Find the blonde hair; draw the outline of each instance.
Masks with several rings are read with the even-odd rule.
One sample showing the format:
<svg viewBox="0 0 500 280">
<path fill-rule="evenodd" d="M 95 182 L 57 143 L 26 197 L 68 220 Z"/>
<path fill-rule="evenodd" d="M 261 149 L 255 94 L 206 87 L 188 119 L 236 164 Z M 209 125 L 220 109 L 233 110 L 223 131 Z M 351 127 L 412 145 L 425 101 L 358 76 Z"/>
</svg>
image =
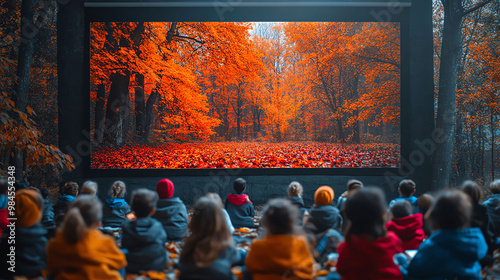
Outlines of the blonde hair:
<svg viewBox="0 0 500 280">
<path fill-rule="evenodd" d="M 207 193 L 205 196 L 205 197 L 210 198 L 216 200 L 221 208 L 221 209 L 225 207 L 224 206 L 221 198 L 217 193 Z"/>
<path fill-rule="evenodd" d="M 89 228 L 96 223 L 100 222 L 102 218 L 102 204 L 96 197 L 88 195 L 82 195 L 77 197 L 66 214 L 62 226 L 62 233 L 67 243 L 74 244 L 83 239 Z"/>
<path fill-rule="evenodd" d="M 92 181 L 88 181 L 84 182 L 81 188 L 80 194 L 83 194 L 96 195 L 98 188 L 98 186 L 96 182 Z"/>
<path fill-rule="evenodd" d="M 124 182 L 122 181 L 115 181 L 111 186 L 108 194 L 110 198 L 122 198 L 125 196 L 126 190 L 126 186 Z"/>
<path fill-rule="evenodd" d="M 302 185 L 298 182 L 296 181 L 294 181 L 290 183 L 288 187 L 288 195 L 291 197 L 301 197 L 303 193 L 303 189 Z"/>
</svg>

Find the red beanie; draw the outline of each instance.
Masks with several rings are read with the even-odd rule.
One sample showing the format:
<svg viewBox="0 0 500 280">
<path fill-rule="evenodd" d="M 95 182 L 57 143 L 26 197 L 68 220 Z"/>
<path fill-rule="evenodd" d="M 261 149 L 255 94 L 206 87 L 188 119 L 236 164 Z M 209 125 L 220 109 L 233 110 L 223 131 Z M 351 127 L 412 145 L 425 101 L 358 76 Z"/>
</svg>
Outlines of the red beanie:
<svg viewBox="0 0 500 280">
<path fill-rule="evenodd" d="M 162 179 L 157 183 L 157 187 L 156 190 L 158 194 L 160 199 L 168 199 L 172 197 L 174 193 L 174 185 L 171 180 L 167 179 Z"/>
</svg>

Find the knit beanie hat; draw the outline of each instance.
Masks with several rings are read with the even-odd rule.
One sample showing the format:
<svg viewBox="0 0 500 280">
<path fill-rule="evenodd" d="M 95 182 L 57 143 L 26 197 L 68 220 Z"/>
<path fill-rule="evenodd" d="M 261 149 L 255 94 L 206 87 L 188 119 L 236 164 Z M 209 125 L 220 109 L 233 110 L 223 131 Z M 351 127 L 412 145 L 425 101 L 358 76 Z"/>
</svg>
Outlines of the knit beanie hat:
<svg viewBox="0 0 500 280">
<path fill-rule="evenodd" d="M 157 186 L 156 190 L 160 199 L 168 199 L 172 197 L 174 193 L 174 185 L 171 180 L 167 179 L 161 179 L 157 184 Z"/>
<path fill-rule="evenodd" d="M 314 197 L 315 204 L 318 206 L 327 205 L 331 205 L 334 198 L 334 192 L 332 188 L 328 186 L 322 186 L 316 190 Z"/>
<path fill-rule="evenodd" d="M 43 199 L 39 193 L 35 191 L 31 190 L 22 189 L 15 192 L 15 208 L 16 226 L 21 228 L 30 227 L 36 224 L 40 220 L 42 216 L 43 206 Z"/>
</svg>

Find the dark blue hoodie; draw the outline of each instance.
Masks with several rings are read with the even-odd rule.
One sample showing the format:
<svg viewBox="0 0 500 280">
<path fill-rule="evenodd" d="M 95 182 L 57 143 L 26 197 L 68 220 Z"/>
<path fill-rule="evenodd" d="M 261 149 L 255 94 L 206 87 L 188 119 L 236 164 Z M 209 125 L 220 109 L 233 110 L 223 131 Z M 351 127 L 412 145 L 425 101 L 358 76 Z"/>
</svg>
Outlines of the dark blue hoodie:
<svg viewBox="0 0 500 280">
<path fill-rule="evenodd" d="M 450 230 L 439 230 L 435 232 L 424 242 L 420 245 L 417 253 L 410 263 L 407 276 L 403 279 L 420 279 L 435 280 L 454 279 L 461 280 L 482 279 L 480 274 L 481 268 L 479 261 L 486 255 L 487 247 L 483 234 L 479 228 L 466 228 L 468 229 Z"/>
<path fill-rule="evenodd" d="M 57 227 L 61 224 L 64 218 L 64 216 L 68 210 L 69 206 L 72 204 L 75 199 L 75 196 L 69 195 L 63 195 L 59 197 L 58 201 L 55 205 L 53 209 L 54 211 L 54 217 L 55 223 Z"/>
<path fill-rule="evenodd" d="M 160 222 L 152 218 L 148 217 L 149 218 L 140 218 L 134 221 L 127 220 L 123 225 L 122 240 L 122 248 L 129 250 L 126 254 L 127 263 L 126 272 L 138 274 L 141 271 L 160 271 L 165 268 L 165 266 L 168 260 L 167 256 L 167 252 L 164 246 L 167 240 L 167 236 Z"/>
<path fill-rule="evenodd" d="M 126 218 L 125 215 L 131 212 L 129 206 L 123 198 L 109 198 L 105 200 L 105 204 L 103 207 L 103 212 L 102 227 L 109 227 L 116 228 L 121 227 Z"/>
<path fill-rule="evenodd" d="M 184 237 L 187 232 L 188 223 L 189 219 L 186 208 L 184 204 L 181 199 L 177 197 L 175 197 L 168 199 L 158 199 L 157 206 L 155 214 L 152 217 L 157 220 L 163 225 L 164 229 L 167 234 L 168 240 L 176 241 L 180 240 Z"/>
<path fill-rule="evenodd" d="M 496 236 L 499 236 L 500 234 L 500 194 L 493 194 L 489 199 L 484 202 L 483 201 L 483 206 L 485 206 L 487 210 L 487 213 L 489 218 L 489 222 L 491 223 L 490 227 L 491 233 L 490 231 L 490 236 L 492 240 L 496 240 Z"/>
<path fill-rule="evenodd" d="M 311 223 L 317 229 L 312 233 L 317 234 L 323 232 L 329 229 L 334 229 L 339 230 L 342 226 L 342 222 L 343 220 L 338 209 L 331 205 L 323 205 L 321 206 L 315 206 L 309 210 L 310 217 L 309 215 L 308 223 Z"/>
</svg>

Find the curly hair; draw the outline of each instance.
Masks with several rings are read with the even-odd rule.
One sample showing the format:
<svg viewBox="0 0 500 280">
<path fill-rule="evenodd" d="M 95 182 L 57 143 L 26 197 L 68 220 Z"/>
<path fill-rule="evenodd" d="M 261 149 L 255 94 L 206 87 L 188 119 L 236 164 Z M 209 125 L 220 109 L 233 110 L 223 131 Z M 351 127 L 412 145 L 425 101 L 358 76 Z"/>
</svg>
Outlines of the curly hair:
<svg viewBox="0 0 500 280">
<path fill-rule="evenodd" d="M 298 182 L 296 181 L 294 181 L 290 183 L 288 187 L 288 195 L 291 197 L 301 197 L 303 193 L 303 189 L 302 185 Z"/>
<path fill-rule="evenodd" d="M 124 182 L 122 181 L 115 181 L 111 186 L 108 194 L 110 198 L 122 198 L 125 196 L 126 190 L 126 186 Z"/>
</svg>

